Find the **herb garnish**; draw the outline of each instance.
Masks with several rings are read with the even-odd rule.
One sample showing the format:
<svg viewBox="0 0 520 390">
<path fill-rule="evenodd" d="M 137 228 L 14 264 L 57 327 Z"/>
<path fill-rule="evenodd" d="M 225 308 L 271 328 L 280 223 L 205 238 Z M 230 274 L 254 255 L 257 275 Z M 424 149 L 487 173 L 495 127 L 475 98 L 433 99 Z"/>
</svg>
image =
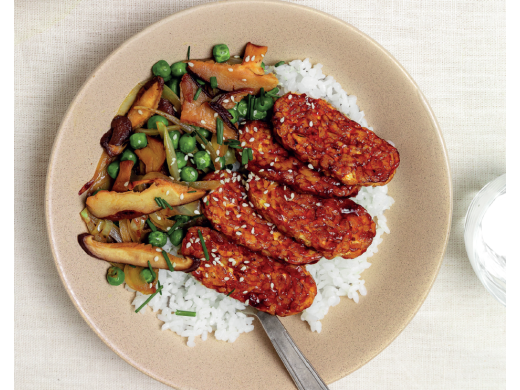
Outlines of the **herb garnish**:
<svg viewBox="0 0 520 390">
<path fill-rule="evenodd" d="M 152 267 L 150 261 L 148 261 L 148 267 L 154 279 L 155 280 L 157 276 Z"/>
<path fill-rule="evenodd" d="M 167 264 L 170 271 L 173 272 L 175 269 L 175 267 L 171 262 L 167 253 L 163 250 L 162 249 L 162 254 Z"/>
<path fill-rule="evenodd" d="M 191 311 L 177 310 L 175 311 L 175 315 L 184 316 L 194 317 L 196 316 L 196 312 Z"/>
<path fill-rule="evenodd" d="M 209 256 L 205 242 L 201 231 L 199 230 L 198 229 L 198 234 L 200 239 L 204 254 L 206 261 L 210 261 Z"/>
<path fill-rule="evenodd" d="M 216 125 L 217 143 L 220 145 L 224 144 L 223 143 L 223 130 L 224 125 L 222 119 L 218 117 L 216 120 Z"/>
<path fill-rule="evenodd" d="M 194 96 L 193 100 L 196 101 L 200 95 L 200 94 L 202 90 L 200 87 L 199 87 L 196 92 Z"/>
<path fill-rule="evenodd" d="M 151 301 L 155 295 L 157 295 L 161 291 L 163 287 L 161 286 L 152 294 L 151 294 L 139 308 L 135 310 L 135 313 L 137 313 Z"/>
<path fill-rule="evenodd" d="M 150 228 L 153 232 L 157 231 L 157 229 L 155 225 L 154 225 L 150 219 L 147 219 L 146 221 Z"/>
<path fill-rule="evenodd" d="M 190 60 L 190 52 L 191 46 L 189 46 L 187 52 L 187 60 Z"/>
<path fill-rule="evenodd" d="M 215 76 L 211 76 L 213 77 L 210 77 L 210 81 L 211 87 L 215 89 L 216 88 L 218 87 L 217 78 Z"/>
<path fill-rule="evenodd" d="M 228 297 L 235 291 L 235 287 L 231 292 L 227 294 L 227 298 Z"/>
</svg>

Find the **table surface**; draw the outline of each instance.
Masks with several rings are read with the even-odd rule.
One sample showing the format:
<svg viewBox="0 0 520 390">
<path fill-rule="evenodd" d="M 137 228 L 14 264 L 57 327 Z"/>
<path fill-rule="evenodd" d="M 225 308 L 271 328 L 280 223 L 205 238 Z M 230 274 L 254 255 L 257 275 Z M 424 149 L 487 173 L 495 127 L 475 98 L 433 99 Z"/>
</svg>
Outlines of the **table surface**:
<svg viewBox="0 0 520 390">
<path fill-rule="evenodd" d="M 301 0 L 293 2 L 324 11 L 353 25 L 379 42 L 407 69 L 427 98 L 438 120 L 446 142 L 453 176 L 454 201 L 452 230 L 444 261 L 437 279 L 423 306 L 401 335 L 384 351 L 361 369 L 329 386 L 331 390 L 350 389 L 505 389 L 505 309 L 488 294 L 475 275 L 466 255 L 463 239 L 463 223 L 466 210 L 474 196 L 486 183 L 505 172 L 505 2 L 494 0 L 397 0 L 331 1 Z M 165 389 L 169 388 L 133 368 L 111 351 L 94 333 L 73 306 L 58 276 L 47 239 L 44 212 L 44 187 L 49 155 L 63 115 L 81 85 L 99 63 L 124 41 L 153 23 L 172 13 L 207 2 L 203 0 L 156 0 L 152 2 L 133 0 L 55 0 L 19 1 L 15 3 L 15 119 L 15 199 L 25 200 L 15 204 L 15 250 L 17 262 L 15 271 L 15 381 L 17 389 Z"/>
</svg>

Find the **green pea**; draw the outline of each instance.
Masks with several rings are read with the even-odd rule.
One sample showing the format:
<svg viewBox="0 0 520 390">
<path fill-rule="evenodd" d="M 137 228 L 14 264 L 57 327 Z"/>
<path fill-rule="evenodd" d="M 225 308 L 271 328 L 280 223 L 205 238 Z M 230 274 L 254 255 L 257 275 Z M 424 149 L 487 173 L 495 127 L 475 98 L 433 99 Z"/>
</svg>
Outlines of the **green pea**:
<svg viewBox="0 0 520 390">
<path fill-rule="evenodd" d="M 226 61 L 230 59 L 230 52 L 228 46 L 224 44 L 218 44 L 213 47 L 213 55 L 215 59 L 216 62 L 221 63 Z"/>
<path fill-rule="evenodd" d="M 143 148 L 147 146 L 147 138 L 145 134 L 141 133 L 135 133 L 130 136 L 130 146 L 134 149 L 139 149 Z"/>
<path fill-rule="evenodd" d="M 152 72 L 155 76 L 159 76 L 163 78 L 170 76 L 171 72 L 171 70 L 169 65 L 166 61 L 162 60 L 160 60 L 154 64 L 152 68 Z"/>
<path fill-rule="evenodd" d="M 229 121 L 233 124 L 237 122 L 238 120 L 238 114 L 235 109 L 231 109 L 227 111 L 232 115 L 232 119 Z"/>
<path fill-rule="evenodd" d="M 179 88 L 180 79 L 175 77 L 173 77 L 167 84 L 167 85 L 178 97 L 180 94 L 180 86 Z"/>
<path fill-rule="evenodd" d="M 197 169 L 201 170 L 205 168 L 208 168 L 211 164 L 211 158 L 210 154 L 206 151 L 198 151 L 194 156 L 194 160 L 197 166 Z"/>
<path fill-rule="evenodd" d="M 262 97 L 258 97 L 255 102 L 255 109 L 258 111 L 266 111 L 273 107 L 274 103 L 272 98 L 268 96 L 264 96 Z"/>
<path fill-rule="evenodd" d="M 180 245 L 185 235 L 183 229 L 177 229 L 170 235 L 170 239 L 173 245 L 177 246 Z"/>
<path fill-rule="evenodd" d="M 181 134 L 179 131 L 175 130 L 174 131 L 170 131 L 169 134 L 171 140 L 173 144 L 174 149 L 178 149 L 179 141 Z"/>
<path fill-rule="evenodd" d="M 154 278 L 151 272 L 148 268 L 144 268 L 140 273 L 141 278 L 147 283 L 152 283 L 154 280 Z"/>
<path fill-rule="evenodd" d="M 187 64 L 183 62 L 177 62 L 171 65 L 171 74 L 175 77 L 180 77 L 187 73 Z"/>
<path fill-rule="evenodd" d="M 261 120 L 267 117 L 267 113 L 268 112 L 264 111 L 255 110 L 253 111 L 252 120 Z"/>
<path fill-rule="evenodd" d="M 170 125 L 169 124 L 167 119 L 159 115 L 154 115 L 148 119 L 147 126 L 148 129 L 157 129 L 157 122 L 161 122 L 166 126 Z"/>
<path fill-rule="evenodd" d="M 117 286 L 123 283 L 125 278 L 125 274 L 124 274 L 123 270 L 118 267 L 114 266 L 113 266 L 108 269 L 107 276 L 107 280 L 110 285 Z"/>
<path fill-rule="evenodd" d="M 181 151 L 185 153 L 189 153 L 193 152 L 196 146 L 196 139 L 188 134 L 185 134 L 181 136 L 179 143 L 179 147 Z"/>
<path fill-rule="evenodd" d="M 113 161 L 107 168 L 107 172 L 111 178 L 116 179 L 118 175 L 120 167 L 120 165 L 119 161 Z"/>
<path fill-rule="evenodd" d="M 148 236 L 148 243 L 152 245 L 158 247 L 160 247 L 164 246 L 167 242 L 167 236 L 165 233 L 158 231 L 154 231 L 156 232 L 151 232 Z"/>
<path fill-rule="evenodd" d="M 137 163 L 138 159 L 135 153 L 129 149 L 125 149 L 121 156 L 120 160 L 123 161 L 129 160 L 134 162 L 134 164 Z"/>
<path fill-rule="evenodd" d="M 235 106 L 235 110 L 237 111 L 239 117 L 245 118 L 247 114 L 247 103 L 244 98 Z"/>
<path fill-rule="evenodd" d="M 186 166 L 181 170 L 181 174 L 180 175 L 182 180 L 188 182 L 193 182 L 197 180 L 198 178 L 198 173 L 196 169 L 195 168 Z"/>
<path fill-rule="evenodd" d="M 178 169 L 181 169 L 186 166 L 187 162 L 186 157 L 186 155 L 180 151 L 176 151 L 176 158 Z"/>
</svg>

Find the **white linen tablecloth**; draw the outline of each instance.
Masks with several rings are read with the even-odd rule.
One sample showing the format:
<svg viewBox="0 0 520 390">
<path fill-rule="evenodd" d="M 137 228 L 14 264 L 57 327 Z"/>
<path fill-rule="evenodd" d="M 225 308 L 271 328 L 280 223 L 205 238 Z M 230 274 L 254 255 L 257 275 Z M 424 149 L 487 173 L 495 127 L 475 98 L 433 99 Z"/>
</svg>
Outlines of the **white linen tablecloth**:
<svg viewBox="0 0 520 390">
<path fill-rule="evenodd" d="M 448 149 L 453 178 L 454 196 L 453 225 L 443 265 L 431 292 L 417 315 L 399 337 L 382 353 L 358 371 L 330 385 L 331 390 L 354 389 L 470 389 L 505 389 L 505 309 L 488 294 L 475 275 L 467 258 L 463 240 L 463 222 L 466 210 L 475 193 L 489 181 L 505 172 L 505 2 L 501 0 L 329 0 L 301 0 L 293 2 L 321 10 L 352 24 L 373 38 L 394 55 L 413 77 L 429 101 L 440 123 Z M 16 0 L 15 6 L 15 198 L 24 200 L 15 204 L 15 308 L 15 381 L 17 389 L 165 389 L 169 388 L 130 366 L 109 349 L 92 331 L 73 306 L 58 276 L 47 239 L 44 214 L 44 187 L 49 154 L 62 117 L 79 88 L 99 63 L 124 41 L 153 23 L 175 12 L 207 2 L 203 0 L 162 0 L 150 1 L 128 0 Z"/>
</svg>

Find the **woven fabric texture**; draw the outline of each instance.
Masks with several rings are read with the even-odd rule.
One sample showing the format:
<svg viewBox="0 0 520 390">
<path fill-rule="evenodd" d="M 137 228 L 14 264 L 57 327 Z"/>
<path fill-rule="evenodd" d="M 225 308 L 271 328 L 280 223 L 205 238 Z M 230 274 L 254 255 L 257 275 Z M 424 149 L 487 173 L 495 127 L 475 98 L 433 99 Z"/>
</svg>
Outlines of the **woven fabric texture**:
<svg viewBox="0 0 520 390">
<path fill-rule="evenodd" d="M 467 258 L 463 240 L 463 223 L 466 210 L 477 191 L 491 180 L 505 172 L 505 2 L 501 0 L 350 0 L 300 0 L 294 2 L 321 10 L 352 24 L 373 38 L 394 55 L 416 81 L 430 103 L 439 122 L 447 145 L 453 177 L 454 202 L 452 231 L 444 262 L 434 286 L 420 311 L 399 337 L 382 353 L 358 371 L 330 385 L 331 390 L 356 389 L 441 389 L 476 390 L 505 388 L 505 309 L 488 294 L 475 275 Z M 16 262 L 15 285 L 15 380 L 17 389 L 164 389 L 168 387 L 146 376 L 123 361 L 98 338 L 75 309 L 59 279 L 47 239 L 44 212 L 44 187 L 49 154 L 62 117 L 79 88 L 99 63 L 124 41 L 169 14 L 207 2 L 203 0 L 156 0 L 152 2 L 135 0 L 16 0 L 15 8 L 15 198 L 24 200 L 15 204 L 15 244 Z"/>
</svg>

